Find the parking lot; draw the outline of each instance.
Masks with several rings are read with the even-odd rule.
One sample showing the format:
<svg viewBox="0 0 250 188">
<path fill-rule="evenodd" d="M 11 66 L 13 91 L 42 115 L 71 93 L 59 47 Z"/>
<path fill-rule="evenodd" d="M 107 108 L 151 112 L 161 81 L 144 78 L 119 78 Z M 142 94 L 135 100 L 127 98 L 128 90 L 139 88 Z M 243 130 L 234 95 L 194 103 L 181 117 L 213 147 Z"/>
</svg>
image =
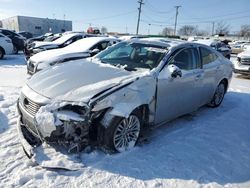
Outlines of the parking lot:
<svg viewBox="0 0 250 188">
<path fill-rule="evenodd" d="M 124 153 L 109 155 L 97 149 L 89 153 L 83 153 L 79 154 L 79 159 L 85 167 L 77 171 L 51 170 L 45 169 L 33 164 L 25 155 L 20 145 L 16 129 L 17 114 L 16 109 L 16 102 L 19 96 L 21 88 L 30 77 L 26 74 L 26 64 L 23 54 L 19 53 L 18 55 L 10 55 L 0 61 L 0 177 L 0 187 L 55 187 L 146 187 L 196 187 L 203 186 L 208 187 L 212 186 L 217 187 L 223 186 L 228 187 L 250 187 L 250 130 L 249 122 L 250 102 L 250 78 L 234 74 L 228 91 L 222 104 L 219 108 L 214 109 L 203 107 L 195 113 L 179 118 L 151 131 L 143 141 L 138 146 L 131 150 Z M 232 57 L 232 62 L 236 57 Z"/>
</svg>

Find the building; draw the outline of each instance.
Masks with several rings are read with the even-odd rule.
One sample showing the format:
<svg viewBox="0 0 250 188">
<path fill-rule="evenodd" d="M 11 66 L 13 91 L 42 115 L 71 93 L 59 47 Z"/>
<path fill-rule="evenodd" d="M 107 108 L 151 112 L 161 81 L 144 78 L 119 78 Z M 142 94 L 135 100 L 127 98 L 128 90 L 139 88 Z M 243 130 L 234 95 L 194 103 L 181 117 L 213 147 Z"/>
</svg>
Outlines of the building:
<svg viewBox="0 0 250 188">
<path fill-rule="evenodd" d="M 22 31 L 26 31 L 31 33 L 35 36 L 41 35 L 50 32 L 54 33 L 58 33 L 66 31 L 72 31 L 72 21 L 66 20 L 61 20 L 45 18 L 41 18 L 22 16 L 16 16 L 8 18 L 2 20 L 0 26 L 3 28 L 11 30 L 15 30 L 17 32 Z"/>
</svg>

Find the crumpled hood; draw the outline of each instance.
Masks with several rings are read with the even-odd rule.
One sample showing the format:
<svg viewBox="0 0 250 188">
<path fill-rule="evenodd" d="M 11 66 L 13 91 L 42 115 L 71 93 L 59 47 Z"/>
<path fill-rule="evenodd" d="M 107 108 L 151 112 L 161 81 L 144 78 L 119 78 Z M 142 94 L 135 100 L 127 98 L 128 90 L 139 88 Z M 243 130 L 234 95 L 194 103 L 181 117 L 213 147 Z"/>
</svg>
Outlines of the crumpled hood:
<svg viewBox="0 0 250 188">
<path fill-rule="evenodd" d="M 238 54 L 238 57 L 242 58 L 246 57 L 244 58 L 250 58 L 250 50 L 245 50 L 247 51 L 244 51 Z"/>
<path fill-rule="evenodd" d="M 78 60 L 73 62 L 68 62 L 57 66 L 53 66 L 51 69 L 47 69 L 36 74 L 28 81 L 27 85 L 36 92 L 48 98 L 69 101 L 78 101 L 87 102 L 95 95 L 103 91 L 113 87 L 123 82 L 131 79 L 135 79 L 138 75 L 138 73 L 129 72 L 112 66 L 90 61 L 83 59 L 85 60 Z"/>
<path fill-rule="evenodd" d="M 68 50 L 63 49 L 65 48 L 62 48 L 58 49 L 54 49 L 40 52 L 32 56 L 31 55 L 30 61 L 32 61 L 35 65 L 42 62 L 46 62 L 50 63 L 56 61 L 67 58 L 76 57 L 85 57 L 89 56 L 89 53 L 77 52 L 70 51 Z"/>
</svg>

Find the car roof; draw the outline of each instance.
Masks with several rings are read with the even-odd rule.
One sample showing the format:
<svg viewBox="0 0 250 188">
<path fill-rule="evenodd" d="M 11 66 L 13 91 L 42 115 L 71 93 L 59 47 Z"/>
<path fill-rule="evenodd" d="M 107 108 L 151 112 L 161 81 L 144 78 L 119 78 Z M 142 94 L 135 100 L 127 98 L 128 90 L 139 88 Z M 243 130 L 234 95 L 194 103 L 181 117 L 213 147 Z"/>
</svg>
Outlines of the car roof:
<svg viewBox="0 0 250 188">
<path fill-rule="evenodd" d="M 201 40 L 193 41 L 193 42 L 201 44 L 204 44 L 210 46 L 213 44 L 222 43 L 222 42 L 218 40 L 209 39 L 207 40 Z"/>
<path fill-rule="evenodd" d="M 71 38 L 75 36 L 85 36 L 85 34 L 83 33 L 71 33 L 63 35 L 61 37 L 52 42 L 53 43 L 60 43 L 58 44 L 63 43 Z"/>
<path fill-rule="evenodd" d="M 89 38 L 84 38 L 77 41 L 71 44 L 66 47 L 68 49 L 72 49 L 77 48 L 83 50 L 81 51 L 87 50 L 96 44 L 102 41 L 121 41 L 118 39 L 107 37 L 87 37 Z"/>
<path fill-rule="evenodd" d="M 144 44 L 147 44 L 159 46 L 163 47 L 170 48 L 179 44 L 181 43 L 177 43 L 173 41 L 168 42 L 154 39 L 152 38 L 135 38 L 137 39 L 132 39 L 127 41 L 140 43 Z"/>
</svg>

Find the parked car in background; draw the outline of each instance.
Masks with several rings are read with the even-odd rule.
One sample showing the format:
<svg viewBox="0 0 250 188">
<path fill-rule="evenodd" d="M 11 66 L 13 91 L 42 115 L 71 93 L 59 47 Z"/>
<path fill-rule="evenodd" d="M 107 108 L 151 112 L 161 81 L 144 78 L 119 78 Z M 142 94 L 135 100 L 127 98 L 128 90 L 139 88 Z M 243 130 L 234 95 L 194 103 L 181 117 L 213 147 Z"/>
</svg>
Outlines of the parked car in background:
<svg viewBox="0 0 250 188">
<path fill-rule="evenodd" d="M 12 40 L 6 36 L 0 33 L 0 58 L 1 60 L 4 56 L 5 55 L 12 54 L 13 52 L 13 47 Z"/>
<path fill-rule="evenodd" d="M 52 143 L 60 143 L 68 148 L 69 152 L 81 150 L 94 143 L 108 150 L 122 152 L 130 149 L 135 146 L 142 130 L 146 127 L 163 124 L 184 114 L 192 112 L 207 104 L 212 107 L 220 106 L 228 87 L 232 76 L 232 63 L 218 52 L 205 45 L 193 43 L 183 43 L 170 47 L 164 42 L 141 40 L 140 39 L 121 42 L 101 52 L 92 58 L 82 59 L 64 63 L 42 71 L 34 75 L 23 88 L 18 103 L 19 118 L 17 126 L 20 140 L 29 158 L 35 155 L 34 147 L 39 147 L 43 142 Z"/>
<path fill-rule="evenodd" d="M 237 73 L 245 75 L 250 75 L 250 48 L 247 48 L 246 50 L 242 52 L 237 55 L 237 59 L 234 63 L 234 73 Z"/>
<path fill-rule="evenodd" d="M 46 38 L 50 36 L 53 36 L 53 33 L 44 33 L 46 34 L 42 35 L 28 39 L 26 40 L 25 45 L 26 49 L 28 47 L 29 48 L 31 43 L 33 43 L 35 41 L 44 41 L 45 39 Z"/>
<path fill-rule="evenodd" d="M 26 46 L 25 53 L 26 59 L 28 59 L 33 55 L 40 52 L 47 50 L 55 49 L 60 48 L 62 48 L 69 45 L 70 44 L 78 40 L 86 37 L 87 36 L 83 33 L 73 33 L 69 34 L 63 35 L 62 36 L 54 41 L 50 42 L 42 41 L 35 41 L 30 45 Z"/>
<path fill-rule="evenodd" d="M 244 51 L 244 48 L 245 46 L 250 44 L 250 42 L 248 41 L 234 41 L 236 42 L 229 43 L 232 51 L 232 54 L 236 54 L 240 53 Z"/>
<path fill-rule="evenodd" d="M 81 39 L 63 48 L 50 50 L 41 52 L 34 55 L 27 61 L 27 72 L 32 75 L 37 72 L 41 70 L 49 67 L 56 64 L 78 59 L 89 57 L 95 55 L 101 51 L 102 51 L 108 47 L 120 41 L 119 39 L 107 37 L 91 37 L 87 38 Z"/>
<path fill-rule="evenodd" d="M 212 40 L 196 40 L 198 41 L 194 41 L 194 42 L 207 45 L 213 48 L 219 52 L 225 57 L 229 59 L 230 59 L 232 50 L 231 50 L 230 46 L 220 41 Z"/>
<path fill-rule="evenodd" d="M 58 39 L 59 38 L 64 34 L 62 33 L 57 33 L 50 36 L 47 36 L 43 41 L 47 42 L 51 42 Z"/>
<path fill-rule="evenodd" d="M 10 38 L 12 40 L 13 48 L 14 48 L 13 51 L 14 54 L 17 54 L 19 50 L 24 50 L 24 48 L 25 38 L 22 36 L 12 31 L 6 29 L 2 29 L 1 27 L 0 32 L 1 33 L 6 36 Z"/>
<path fill-rule="evenodd" d="M 33 37 L 32 33 L 24 31 L 17 32 L 19 33 L 17 34 L 21 35 L 27 39 L 29 39 Z"/>
<path fill-rule="evenodd" d="M 90 27 L 87 29 L 87 33 L 90 34 L 100 34 L 101 33 L 99 28 L 97 27 Z"/>
</svg>

